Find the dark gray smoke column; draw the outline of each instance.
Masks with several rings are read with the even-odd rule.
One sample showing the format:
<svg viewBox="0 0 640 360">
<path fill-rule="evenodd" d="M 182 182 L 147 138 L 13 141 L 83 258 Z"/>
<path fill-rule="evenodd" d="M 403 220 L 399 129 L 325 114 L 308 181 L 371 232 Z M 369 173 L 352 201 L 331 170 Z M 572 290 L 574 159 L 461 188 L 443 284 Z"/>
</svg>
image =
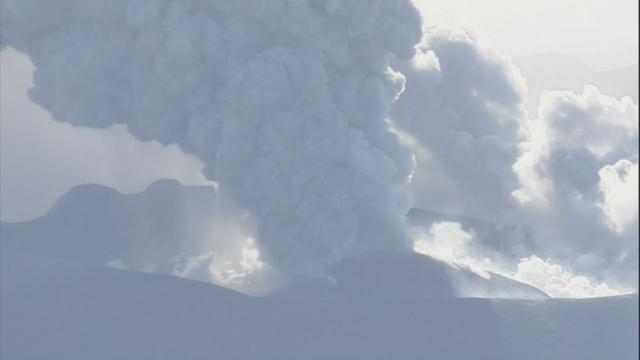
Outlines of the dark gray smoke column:
<svg viewBox="0 0 640 360">
<path fill-rule="evenodd" d="M 385 119 L 390 105 L 403 87 L 403 78 L 389 69 L 387 54 L 410 59 L 421 36 L 420 16 L 409 0 L 6 0 L 2 1 L 3 46 L 12 46 L 30 55 L 37 69 L 31 96 L 34 101 L 51 111 L 56 119 L 82 126 L 104 127 L 123 122 L 138 139 L 175 143 L 207 162 L 206 176 L 217 181 L 257 219 L 260 245 L 274 265 L 287 273 L 309 272 L 345 256 L 371 250 L 409 247 L 403 218 L 409 204 L 406 186 L 413 164 L 411 152 L 401 144 Z"/>
</svg>

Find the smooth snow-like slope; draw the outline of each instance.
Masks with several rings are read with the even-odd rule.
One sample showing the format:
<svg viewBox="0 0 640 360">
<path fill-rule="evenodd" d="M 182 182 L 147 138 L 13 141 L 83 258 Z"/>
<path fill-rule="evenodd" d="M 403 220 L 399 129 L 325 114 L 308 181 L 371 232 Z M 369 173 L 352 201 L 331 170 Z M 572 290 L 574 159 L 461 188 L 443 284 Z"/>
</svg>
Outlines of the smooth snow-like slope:
<svg viewBox="0 0 640 360">
<path fill-rule="evenodd" d="M 89 359 L 96 360 L 157 359 L 234 359 L 259 360 L 304 359 L 332 360 L 477 359 L 507 360 L 544 359 L 606 359 L 629 360 L 638 358 L 638 296 L 585 300 L 552 300 L 424 299 L 412 300 L 393 297 L 394 286 L 389 287 L 390 296 L 377 302 L 355 298 L 350 302 L 338 302 L 319 299 L 293 300 L 251 297 L 211 285 L 170 277 L 75 265 L 66 261 L 3 250 L 1 256 L 0 359 Z"/>
</svg>

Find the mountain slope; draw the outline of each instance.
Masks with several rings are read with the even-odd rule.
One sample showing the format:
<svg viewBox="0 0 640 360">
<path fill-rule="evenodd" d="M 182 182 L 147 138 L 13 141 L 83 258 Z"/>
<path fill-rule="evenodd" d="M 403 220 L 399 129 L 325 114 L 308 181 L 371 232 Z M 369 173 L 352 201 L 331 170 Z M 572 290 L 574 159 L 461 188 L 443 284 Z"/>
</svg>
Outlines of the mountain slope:
<svg viewBox="0 0 640 360">
<path fill-rule="evenodd" d="M 0 353 L 1 359 L 192 359 L 269 360 L 292 359 L 345 360 L 474 359 L 511 360 L 539 359 L 558 360 L 636 359 L 638 355 L 638 295 L 586 300 L 562 300 L 545 298 L 538 290 L 493 274 L 489 280 L 465 269 L 458 269 L 419 254 L 374 254 L 341 262 L 328 269 L 326 278 L 299 278 L 267 297 L 254 297 L 209 284 L 158 274 L 152 274 L 104 268 L 104 261 L 115 257 L 143 263 L 145 251 L 154 259 L 194 246 L 188 226 L 213 215 L 215 194 L 210 187 L 185 187 L 173 182 L 160 182 L 141 194 L 124 195 L 102 187 L 86 186 L 73 190 L 47 216 L 27 223 L 3 224 L 0 228 Z M 460 298 L 460 282 L 488 296 L 499 297 L 505 289 L 536 300 Z M 427 222 L 449 217 L 415 209 L 410 219 Z M 471 218 L 468 223 L 491 234 L 499 234 L 501 229 Z"/>
<path fill-rule="evenodd" d="M 201 256 L 217 246 L 225 246 L 224 239 L 212 239 L 204 229 L 221 217 L 215 206 L 219 196 L 213 187 L 199 186 L 183 186 L 173 181 L 160 181 L 153 184 L 144 192 L 136 194 L 122 194 L 105 187 L 94 185 L 85 185 L 74 188 L 59 201 L 44 217 L 23 223 L 3 224 L 0 228 L 0 243 L 6 249 L 72 260 L 77 263 L 92 266 L 103 266 L 116 260 L 126 268 L 164 274 L 173 274 L 175 265 L 171 261 L 181 256 Z M 535 298 L 546 296 L 536 288 L 493 274 L 488 279 L 465 269 L 460 269 L 421 255 L 409 254 L 375 255 L 358 259 L 348 259 L 329 270 L 339 286 L 332 286 L 316 279 L 303 279 L 304 287 L 312 286 L 318 296 L 343 297 L 342 289 L 364 292 L 378 299 L 387 290 L 378 286 L 392 286 L 399 277 L 406 286 L 394 292 L 393 296 L 422 298 L 431 297 L 502 297 Z M 427 211 L 414 210 L 410 218 L 428 225 Z M 497 232 L 486 233 L 487 238 L 497 237 Z M 301 294 L 313 291 L 307 287 Z M 362 283 L 366 279 L 372 280 L 367 284 Z"/>
<path fill-rule="evenodd" d="M 413 253 L 374 253 L 357 258 L 346 260 L 335 265 L 326 270 L 326 277 L 313 279 L 305 278 L 297 279 L 288 286 L 272 294 L 271 298 L 286 301 L 319 302 L 390 301 L 412 301 L 430 299 L 441 299 L 463 297 L 498 298 L 541 299 L 548 297 L 543 292 L 531 286 L 491 273 L 487 279 L 465 268 L 455 268 L 445 263 L 421 254 Z"/>
<path fill-rule="evenodd" d="M 638 355 L 638 296 L 586 300 L 548 300 L 430 299 L 414 300 L 389 298 L 383 301 L 288 301 L 269 298 L 254 298 L 214 286 L 171 277 L 76 265 L 63 261 L 3 250 L 1 256 L 0 359 L 91 359 L 95 360 L 128 359 L 333 359 L 337 360 L 474 359 L 510 360 L 541 359 L 558 360 L 635 359 Z"/>
<path fill-rule="evenodd" d="M 529 92 L 527 104 L 530 114 L 534 116 L 539 102 L 539 98 L 542 92 L 549 90 L 570 90 L 581 92 L 585 84 L 597 85 L 604 94 L 617 97 L 630 96 L 637 104 L 638 100 L 638 64 L 600 72 L 592 69 L 579 61 L 568 56 L 556 53 L 542 53 L 519 57 L 513 59 L 515 63 L 520 69 L 527 81 Z"/>
</svg>

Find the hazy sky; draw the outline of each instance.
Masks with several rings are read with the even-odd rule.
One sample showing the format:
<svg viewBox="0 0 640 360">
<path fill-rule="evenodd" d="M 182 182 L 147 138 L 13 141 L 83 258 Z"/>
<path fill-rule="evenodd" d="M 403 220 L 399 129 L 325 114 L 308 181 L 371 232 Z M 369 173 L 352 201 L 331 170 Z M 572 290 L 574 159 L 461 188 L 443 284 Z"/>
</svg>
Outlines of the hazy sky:
<svg viewBox="0 0 640 360">
<path fill-rule="evenodd" d="M 573 56 L 593 67 L 602 70 L 614 67 L 623 66 L 638 62 L 638 0 L 548 0 L 526 1 L 500 0 L 415 0 L 419 5 L 427 21 L 444 20 L 466 24 L 490 38 L 498 48 L 512 56 L 516 56 L 542 52 L 556 52 Z"/>
<path fill-rule="evenodd" d="M 138 192 L 159 178 L 175 178 L 184 183 L 198 184 L 206 183 L 199 170 L 202 165 L 194 157 L 184 155 L 175 145 L 166 147 L 156 142 L 143 143 L 133 138 L 124 127 L 115 127 L 105 130 L 75 127 L 53 120 L 48 112 L 35 104 L 28 98 L 27 91 L 32 82 L 33 66 L 26 56 L 12 50 L 4 50 L 0 56 L 0 94 L 0 184 L 0 220 L 5 221 L 21 221 L 42 215 L 58 198 L 73 186 L 85 183 L 103 184 L 124 192 Z"/>
</svg>

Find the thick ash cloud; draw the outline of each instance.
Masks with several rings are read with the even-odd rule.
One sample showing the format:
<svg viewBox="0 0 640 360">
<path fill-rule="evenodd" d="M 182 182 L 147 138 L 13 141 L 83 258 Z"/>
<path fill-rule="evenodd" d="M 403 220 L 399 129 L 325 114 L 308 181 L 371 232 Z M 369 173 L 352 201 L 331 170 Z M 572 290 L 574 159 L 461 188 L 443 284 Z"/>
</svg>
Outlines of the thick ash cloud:
<svg viewBox="0 0 640 360">
<path fill-rule="evenodd" d="M 274 265 L 288 272 L 310 271 L 349 254 L 378 249 L 410 247 L 403 220 L 409 204 L 405 186 L 413 165 L 411 154 L 386 123 L 387 108 L 402 89 L 401 78 L 389 68 L 386 58 L 389 53 L 401 58 L 411 58 L 421 33 L 420 15 L 408 0 L 291 1 L 153 0 L 103 0 L 81 1 L 6 0 L 2 2 L 3 46 L 11 46 L 28 54 L 37 68 L 31 97 L 59 120 L 82 126 L 105 127 L 122 122 L 137 139 L 174 143 L 205 161 L 207 177 L 218 182 L 257 219 L 259 244 Z"/>
<path fill-rule="evenodd" d="M 427 28 L 417 54 L 411 61 L 399 61 L 398 69 L 406 76 L 405 91 L 392 108 L 392 117 L 399 128 L 415 139 L 417 167 L 412 183 L 415 202 L 419 206 L 447 212 L 493 219 L 504 217 L 514 203 L 510 193 L 517 188 L 517 180 L 511 166 L 517 157 L 520 129 L 526 119 L 523 100 L 526 95 L 526 85 L 518 70 L 509 59 L 468 32 L 445 26 Z"/>
</svg>

